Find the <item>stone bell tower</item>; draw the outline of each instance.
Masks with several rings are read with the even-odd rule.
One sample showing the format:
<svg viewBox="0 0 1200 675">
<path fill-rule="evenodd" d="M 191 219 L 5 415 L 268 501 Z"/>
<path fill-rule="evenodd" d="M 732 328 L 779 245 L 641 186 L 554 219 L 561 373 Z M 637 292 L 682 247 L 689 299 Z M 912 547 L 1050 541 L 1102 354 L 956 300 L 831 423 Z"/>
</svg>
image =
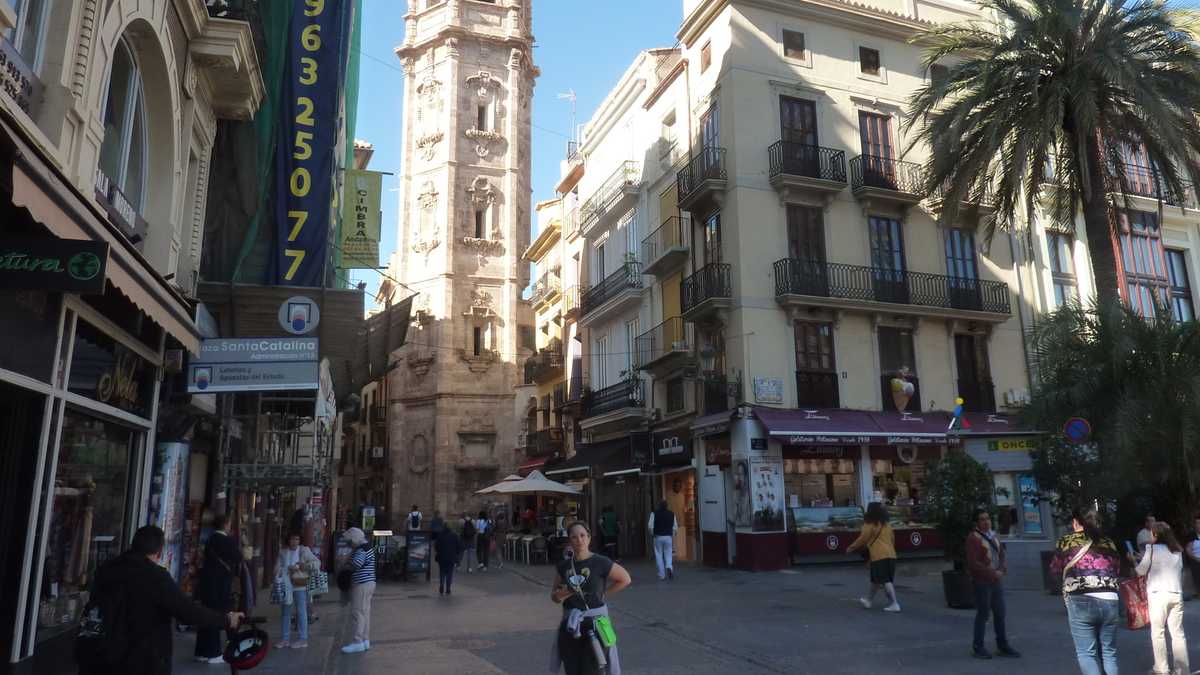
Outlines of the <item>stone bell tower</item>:
<svg viewBox="0 0 1200 675">
<path fill-rule="evenodd" d="M 427 514 L 438 508 L 446 516 L 479 507 L 483 501 L 472 493 L 514 471 L 519 461 L 517 438 L 520 427 L 514 388 L 522 383 L 520 368 L 532 340 L 532 312 L 520 294 L 528 282 L 528 269 L 520 259 L 530 239 L 530 144 L 531 102 L 537 69 L 532 62 L 531 0 L 409 0 L 403 44 L 395 50 L 406 73 L 402 121 L 404 140 L 398 238 L 389 273 L 418 293 L 407 345 L 392 357 L 399 363 L 389 376 L 388 426 L 394 521 L 414 502 Z"/>
</svg>

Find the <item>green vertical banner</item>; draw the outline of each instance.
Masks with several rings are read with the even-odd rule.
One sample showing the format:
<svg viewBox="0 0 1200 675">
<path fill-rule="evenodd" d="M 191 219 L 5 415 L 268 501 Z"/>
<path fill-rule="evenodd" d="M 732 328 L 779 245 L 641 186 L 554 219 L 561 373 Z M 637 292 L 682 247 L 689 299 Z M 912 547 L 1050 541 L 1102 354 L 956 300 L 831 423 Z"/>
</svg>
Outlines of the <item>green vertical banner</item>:
<svg viewBox="0 0 1200 675">
<path fill-rule="evenodd" d="M 342 263 L 343 268 L 373 269 L 378 267 L 381 224 L 382 173 L 373 171 L 348 169 L 345 173 L 343 208 L 343 236 L 340 246 L 343 258 Z"/>
</svg>

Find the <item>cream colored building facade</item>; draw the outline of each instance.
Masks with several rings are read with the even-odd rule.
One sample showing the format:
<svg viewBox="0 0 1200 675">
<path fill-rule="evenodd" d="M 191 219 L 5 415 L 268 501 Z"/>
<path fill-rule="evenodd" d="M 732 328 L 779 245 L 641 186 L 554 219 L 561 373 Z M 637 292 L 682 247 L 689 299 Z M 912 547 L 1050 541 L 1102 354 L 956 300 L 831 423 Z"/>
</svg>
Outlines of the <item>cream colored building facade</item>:
<svg viewBox="0 0 1200 675">
<path fill-rule="evenodd" d="M 395 356 L 404 364 L 390 373 L 388 435 L 394 475 L 392 502 L 455 513 L 483 505 L 474 492 L 513 471 L 523 458 L 517 444 L 521 420 L 515 387 L 522 387 L 521 361 L 532 351 L 532 312 L 521 296 L 529 275 L 520 257 L 529 245 L 530 203 L 530 107 L 537 70 L 532 61 L 531 2 L 518 0 L 409 2 L 403 44 L 395 50 L 405 69 L 404 148 L 398 245 L 388 272 L 418 294 L 407 346 Z"/>
</svg>

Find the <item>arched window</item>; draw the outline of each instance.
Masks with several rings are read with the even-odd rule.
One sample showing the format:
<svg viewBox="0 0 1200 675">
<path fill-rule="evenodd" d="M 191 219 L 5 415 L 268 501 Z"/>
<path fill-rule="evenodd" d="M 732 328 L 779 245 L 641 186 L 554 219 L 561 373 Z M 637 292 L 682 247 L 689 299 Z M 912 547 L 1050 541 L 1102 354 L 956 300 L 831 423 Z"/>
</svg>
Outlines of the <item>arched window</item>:
<svg viewBox="0 0 1200 675">
<path fill-rule="evenodd" d="M 112 65 L 104 110 L 104 139 L 101 147 L 99 167 L 101 172 L 120 192 L 133 210 L 140 213 L 144 202 L 147 160 L 146 155 L 147 127 L 141 74 L 134 54 L 124 39 L 117 46 Z M 121 211 L 123 205 L 114 202 L 114 207 Z M 113 201 L 116 195 L 110 194 L 104 195 Z"/>
</svg>

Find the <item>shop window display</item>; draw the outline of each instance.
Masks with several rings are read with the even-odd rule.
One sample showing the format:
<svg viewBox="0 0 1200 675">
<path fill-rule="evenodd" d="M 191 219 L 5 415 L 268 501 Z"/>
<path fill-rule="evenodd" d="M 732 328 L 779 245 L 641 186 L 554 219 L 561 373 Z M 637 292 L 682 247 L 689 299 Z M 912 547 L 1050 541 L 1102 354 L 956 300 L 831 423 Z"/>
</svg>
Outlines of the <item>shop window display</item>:
<svg viewBox="0 0 1200 675">
<path fill-rule="evenodd" d="M 98 566 L 119 554 L 127 539 L 127 500 L 132 450 L 137 432 L 118 425 L 90 417 L 77 411 L 67 410 L 63 419 L 62 437 L 53 489 L 52 509 L 43 565 L 38 640 L 45 641 L 73 628 L 87 600 L 87 589 Z"/>
<path fill-rule="evenodd" d="M 836 458 L 801 458 L 784 460 L 785 493 L 789 496 L 789 507 L 819 508 L 859 506 L 857 462 L 852 459 Z"/>
</svg>

